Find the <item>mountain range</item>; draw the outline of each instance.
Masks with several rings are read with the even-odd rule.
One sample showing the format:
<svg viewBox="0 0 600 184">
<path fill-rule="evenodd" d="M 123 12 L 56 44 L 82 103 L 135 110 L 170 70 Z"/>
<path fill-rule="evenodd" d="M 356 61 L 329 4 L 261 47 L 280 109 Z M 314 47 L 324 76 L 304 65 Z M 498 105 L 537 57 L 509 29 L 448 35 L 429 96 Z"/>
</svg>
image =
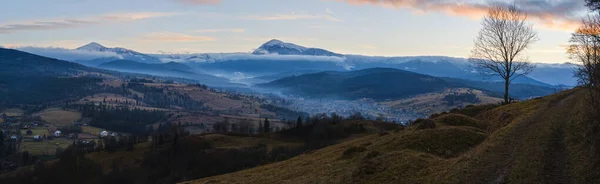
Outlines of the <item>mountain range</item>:
<svg viewBox="0 0 600 184">
<path fill-rule="evenodd" d="M 323 49 L 306 47 L 274 39 L 265 43 L 250 53 L 212 53 L 190 54 L 170 54 L 166 53 L 156 54 L 146 54 L 123 48 L 109 48 L 93 42 L 72 50 L 74 52 L 87 52 L 112 53 L 110 57 L 99 57 L 91 59 L 74 59 L 68 60 L 90 66 L 99 66 L 105 63 L 117 60 L 122 61 L 132 61 L 153 64 L 175 62 L 184 64 L 194 69 L 199 73 L 223 77 L 232 79 L 242 77 L 247 78 L 255 78 L 245 81 L 268 82 L 279 78 L 273 78 L 266 80 L 263 76 L 286 76 L 285 73 L 304 74 L 305 71 L 317 72 L 328 71 L 351 71 L 372 68 L 394 68 L 439 77 L 446 77 L 477 81 L 496 82 L 502 80 L 498 78 L 482 78 L 469 66 L 467 59 L 439 56 L 386 57 L 373 56 L 351 55 L 340 54 Z M 574 86 L 578 83 L 572 74 L 577 65 L 568 63 L 562 64 L 546 64 L 538 63 L 536 69 L 530 75 L 518 78 L 513 82 L 517 84 L 530 84 L 548 87 L 557 85 Z M 44 55 L 49 53 L 39 53 L 27 50 L 31 53 Z"/>
<path fill-rule="evenodd" d="M 500 97 L 504 90 L 501 82 L 494 82 L 472 81 L 463 79 L 449 78 L 443 78 L 426 75 L 403 70 L 388 68 L 372 68 L 360 70 L 343 72 L 335 71 L 320 72 L 287 77 L 267 83 L 256 85 L 259 87 L 274 90 L 279 90 L 284 94 L 315 98 L 347 99 L 352 100 L 363 98 L 372 98 L 377 100 L 398 99 L 425 93 L 439 92 L 449 88 L 465 88 L 476 89 L 488 92 L 492 96 Z M 511 96 L 517 98 L 521 99 L 548 95 L 556 92 L 555 88 L 529 84 L 512 84 L 510 91 Z"/>
</svg>

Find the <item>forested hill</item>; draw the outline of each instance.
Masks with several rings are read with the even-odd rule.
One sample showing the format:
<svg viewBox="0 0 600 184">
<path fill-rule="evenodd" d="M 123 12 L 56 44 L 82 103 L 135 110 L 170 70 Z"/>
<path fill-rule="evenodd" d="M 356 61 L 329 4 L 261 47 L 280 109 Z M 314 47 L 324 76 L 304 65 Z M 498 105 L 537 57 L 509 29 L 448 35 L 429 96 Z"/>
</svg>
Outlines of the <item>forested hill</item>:
<svg viewBox="0 0 600 184">
<path fill-rule="evenodd" d="M 103 80 L 95 77 L 74 76 L 83 72 L 102 72 L 102 70 L 91 68 L 78 64 L 40 56 L 10 49 L 4 49 L 0 48 L 0 105 L 31 104 L 38 105 L 52 101 L 59 100 L 71 97 L 80 96 L 91 93 L 95 86 Z"/>
<path fill-rule="evenodd" d="M 344 72 L 333 71 L 314 73 L 288 77 L 277 80 L 267 83 L 256 85 L 259 87 L 271 89 L 280 90 L 285 94 L 316 98 L 327 98 L 348 99 L 371 98 L 380 100 L 404 98 L 419 94 L 437 92 L 449 88 L 468 88 L 481 90 L 486 92 L 491 96 L 499 96 L 504 92 L 503 85 L 498 82 L 492 82 L 474 81 L 461 79 L 436 77 L 393 68 L 373 68 L 361 70 Z M 551 87 L 527 84 L 512 84 L 510 91 L 510 96 L 519 99 L 527 99 L 532 97 L 545 96 L 556 92 L 558 90 Z"/>
<path fill-rule="evenodd" d="M 12 74 L 10 75 L 18 74 L 23 75 L 27 74 L 44 75 L 49 74 L 47 75 L 74 74 L 80 71 L 99 71 L 96 69 L 90 68 L 79 64 L 55 59 L 32 54 L 16 50 L 0 48 L 0 74 Z"/>
<path fill-rule="evenodd" d="M 288 77 L 263 84 L 257 85 L 260 87 L 282 89 L 284 93 L 318 98 L 323 97 L 348 99 L 369 98 L 377 99 L 400 98 L 418 94 L 439 91 L 449 87 L 460 87 L 464 85 L 448 82 L 436 77 L 396 69 L 386 68 L 374 68 L 348 72 L 324 72 Z"/>
</svg>

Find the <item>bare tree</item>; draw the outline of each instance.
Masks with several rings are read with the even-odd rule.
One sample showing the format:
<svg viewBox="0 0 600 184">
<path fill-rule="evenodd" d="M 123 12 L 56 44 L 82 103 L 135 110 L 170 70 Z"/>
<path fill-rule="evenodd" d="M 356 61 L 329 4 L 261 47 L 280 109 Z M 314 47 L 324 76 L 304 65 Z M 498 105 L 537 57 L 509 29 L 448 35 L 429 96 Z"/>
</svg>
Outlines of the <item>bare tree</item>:
<svg viewBox="0 0 600 184">
<path fill-rule="evenodd" d="M 514 6 L 505 7 L 503 6 L 497 6 L 490 9 L 482 21 L 482 28 L 474 42 L 474 47 L 469 61 L 474 68 L 481 74 L 485 76 L 499 76 L 504 79 L 505 84 L 504 103 L 509 103 L 509 84 L 516 78 L 520 76 L 526 75 L 533 71 L 535 65 L 529 63 L 524 51 L 530 47 L 530 45 L 538 40 L 537 33 L 533 30 L 532 25 L 527 23 L 527 14 L 519 10 Z"/>
<path fill-rule="evenodd" d="M 570 59 L 582 64 L 576 71 L 575 75 L 578 79 L 580 84 L 591 89 L 590 94 L 594 106 L 598 108 L 598 99 L 597 95 L 600 95 L 600 13 L 595 13 L 582 20 L 582 25 L 571 35 L 570 44 L 567 51 L 569 55 Z"/>
<path fill-rule="evenodd" d="M 600 0 L 585 0 L 586 4 L 587 7 L 594 11 L 600 10 Z"/>
</svg>

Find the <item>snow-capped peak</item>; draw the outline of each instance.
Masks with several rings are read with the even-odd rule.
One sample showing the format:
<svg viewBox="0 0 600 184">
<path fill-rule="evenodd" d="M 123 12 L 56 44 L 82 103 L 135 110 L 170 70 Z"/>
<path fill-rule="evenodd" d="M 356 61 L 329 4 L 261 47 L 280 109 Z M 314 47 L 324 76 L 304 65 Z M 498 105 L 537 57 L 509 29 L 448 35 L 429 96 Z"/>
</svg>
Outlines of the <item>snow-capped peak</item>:
<svg viewBox="0 0 600 184">
<path fill-rule="evenodd" d="M 89 43 L 83 46 L 76 48 L 76 50 L 84 50 L 95 51 L 104 50 L 107 48 L 105 47 L 100 44 L 95 42 L 90 42 L 92 43 Z"/>
<path fill-rule="evenodd" d="M 325 56 L 337 56 L 339 57 L 343 55 L 335 53 L 323 49 L 313 48 L 309 48 L 301 46 L 292 43 L 288 43 L 275 39 L 273 39 L 263 44 L 257 49 L 252 52 L 252 54 L 259 55 L 268 54 L 291 55 L 302 55 Z"/>
<path fill-rule="evenodd" d="M 288 43 L 275 39 L 273 39 L 263 44 L 260 48 L 277 47 L 291 49 L 297 50 L 301 52 L 305 50 L 306 50 L 306 48 L 292 43 Z"/>
</svg>

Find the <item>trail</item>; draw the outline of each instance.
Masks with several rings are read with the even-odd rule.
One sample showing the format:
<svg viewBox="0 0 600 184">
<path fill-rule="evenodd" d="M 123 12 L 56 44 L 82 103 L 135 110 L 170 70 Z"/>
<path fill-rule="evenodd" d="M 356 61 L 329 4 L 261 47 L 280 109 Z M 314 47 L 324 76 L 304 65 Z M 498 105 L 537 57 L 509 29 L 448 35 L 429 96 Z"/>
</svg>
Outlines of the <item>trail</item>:
<svg viewBox="0 0 600 184">
<path fill-rule="evenodd" d="M 536 113 L 520 123 L 518 127 L 510 134 L 510 143 L 505 145 L 506 148 L 500 149 L 504 155 L 498 162 L 505 162 L 495 169 L 496 176 L 492 180 L 484 183 L 529 183 L 533 182 L 546 183 L 571 183 L 569 168 L 568 154 L 565 147 L 564 139 L 566 126 L 572 116 L 572 110 L 576 103 L 575 92 L 573 92 L 557 97 L 546 103 L 539 104 Z"/>
</svg>

